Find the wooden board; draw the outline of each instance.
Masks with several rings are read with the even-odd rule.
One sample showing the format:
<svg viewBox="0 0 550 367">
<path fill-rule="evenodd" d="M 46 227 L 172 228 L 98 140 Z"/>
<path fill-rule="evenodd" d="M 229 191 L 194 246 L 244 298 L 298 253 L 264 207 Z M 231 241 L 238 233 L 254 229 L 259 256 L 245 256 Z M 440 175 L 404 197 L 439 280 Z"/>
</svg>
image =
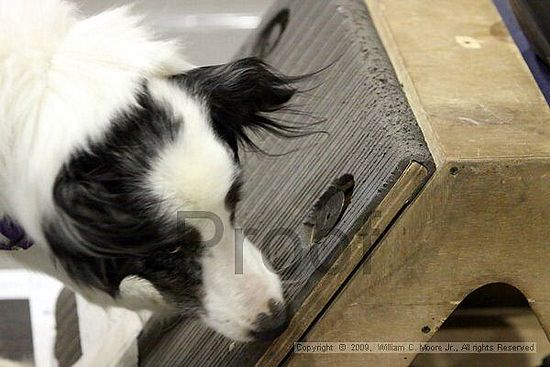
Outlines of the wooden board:
<svg viewBox="0 0 550 367">
<path fill-rule="evenodd" d="M 550 161 L 541 159 L 521 160 L 502 160 L 492 163 L 467 161 L 456 165 L 447 165 L 435 175 L 415 201 L 394 224 L 381 243 L 357 271 L 349 282 L 304 339 L 310 341 L 428 341 L 446 318 L 470 292 L 487 283 L 502 282 L 515 286 L 525 295 L 548 335 L 550 335 L 550 253 L 548 249 L 550 206 Z M 336 363 L 348 366 L 407 366 L 415 356 L 410 354 L 294 354 L 288 366 L 332 366 Z"/>
<path fill-rule="evenodd" d="M 518 157 L 541 157 L 550 155 L 550 140 L 549 108 L 492 2 L 488 0 L 459 0 L 455 1 L 439 0 L 366 0 L 375 24 L 426 138 L 431 151 L 437 163 L 452 159 L 472 159 Z"/>
</svg>

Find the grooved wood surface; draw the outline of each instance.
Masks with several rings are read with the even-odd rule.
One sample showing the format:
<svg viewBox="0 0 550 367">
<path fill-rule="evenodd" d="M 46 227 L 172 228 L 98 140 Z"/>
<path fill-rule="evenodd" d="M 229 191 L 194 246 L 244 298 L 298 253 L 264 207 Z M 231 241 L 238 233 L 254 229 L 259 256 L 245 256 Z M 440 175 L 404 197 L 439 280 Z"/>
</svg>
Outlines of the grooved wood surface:
<svg viewBox="0 0 550 367">
<path fill-rule="evenodd" d="M 307 92 L 300 94 L 294 101 L 294 106 L 312 116 L 288 113 L 280 117 L 296 124 L 304 124 L 313 119 L 325 119 L 313 128 L 329 132 L 291 140 L 260 137 L 261 147 L 272 153 L 288 153 L 281 156 L 249 154 L 244 159 L 245 173 L 244 199 L 237 213 L 237 221 L 243 225 L 246 234 L 265 251 L 285 281 L 285 291 L 294 311 L 299 307 L 332 262 L 363 225 L 409 164 L 413 160 L 425 166 L 431 175 L 434 165 L 422 135 L 362 0 L 319 1 L 315 0 L 287 1 L 277 2 L 266 17 L 263 24 L 238 56 L 250 55 L 259 49 L 258 42 L 270 42 L 276 46 L 269 54 L 267 45 L 264 49 L 264 59 L 282 72 L 293 75 L 311 72 L 333 63 L 330 67 L 302 86 Z M 164 333 L 153 320 L 140 339 L 140 366 L 253 366 L 270 344 L 265 343 L 235 344 L 207 329 L 197 321 L 183 321 Z M 351 203 L 342 219 L 327 237 L 312 247 L 300 243 L 301 225 L 311 206 L 332 180 L 346 173 L 354 175 L 356 184 Z M 286 9 L 290 12 L 288 26 L 277 43 L 276 32 L 265 40 L 261 36 L 273 17 Z"/>
</svg>

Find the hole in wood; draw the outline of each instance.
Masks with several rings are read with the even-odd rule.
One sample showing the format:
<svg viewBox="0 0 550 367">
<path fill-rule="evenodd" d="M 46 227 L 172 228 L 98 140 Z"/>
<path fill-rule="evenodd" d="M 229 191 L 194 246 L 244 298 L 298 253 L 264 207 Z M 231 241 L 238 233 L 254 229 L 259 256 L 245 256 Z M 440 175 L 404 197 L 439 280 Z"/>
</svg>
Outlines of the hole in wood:
<svg viewBox="0 0 550 367">
<path fill-rule="evenodd" d="M 278 12 L 266 26 L 260 35 L 254 48 L 253 53 L 262 59 L 270 55 L 279 43 L 283 34 L 287 27 L 289 21 L 290 11 L 287 7 Z"/>
<path fill-rule="evenodd" d="M 319 198 L 315 202 L 306 217 L 303 223 L 304 227 L 304 238 L 307 244 L 312 244 L 324 238 L 338 223 L 341 219 L 350 202 L 355 183 L 353 175 L 346 174 L 334 180 Z"/>
</svg>

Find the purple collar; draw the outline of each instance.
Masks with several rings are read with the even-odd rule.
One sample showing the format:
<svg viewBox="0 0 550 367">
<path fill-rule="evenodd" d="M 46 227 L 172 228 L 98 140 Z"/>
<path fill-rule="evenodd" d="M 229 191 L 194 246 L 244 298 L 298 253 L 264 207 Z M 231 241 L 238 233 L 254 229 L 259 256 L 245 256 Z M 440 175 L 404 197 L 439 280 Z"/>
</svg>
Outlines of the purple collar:
<svg viewBox="0 0 550 367">
<path fill-rule="evenodd" d="M 22 228 L 8 218 L 0 218 L 0 251 L 5 250 L 9 251 L 20 250 L 25 250 L 32 246 L 32 242 L 26 238 L 25 234 Z"/>
</svg>

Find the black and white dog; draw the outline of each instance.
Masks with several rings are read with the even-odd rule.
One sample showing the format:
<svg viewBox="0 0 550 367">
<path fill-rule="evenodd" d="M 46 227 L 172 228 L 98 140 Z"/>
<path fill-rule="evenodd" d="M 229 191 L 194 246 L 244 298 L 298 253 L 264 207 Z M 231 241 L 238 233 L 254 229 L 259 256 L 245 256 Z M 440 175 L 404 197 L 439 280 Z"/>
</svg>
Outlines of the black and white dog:
<svg viewBox="0 0 550 367">
<path fill-rule="evenodd" d="M 127 8 L 115 9 L 84 19 L 73 6 L 61 0 L 0 0 L 0 217 L 16 222 L 35 243 L 29 250 L 16 252 L 1 251 L 0 256 L 11 257 L 24 266 L 54 276 L 92 301 L 100 304 L 161 311 L 194 312 L 210 327 L 234 340 L 274 339 L 288 323 L 280 278 L 271 270 L 254 244 L 244 238 L 241 275 L 235 272 L 234 214 L 242 181 L 237 148 L 243 144 L 253 144 L 247 134 L 254 129 L 285 134 L 288 128 L 263 115 L 281 109 L 294 95 L 293 80 L 280 75 L 255 58 L 248 58 L 222 65 L 196 68 L 186 63 L 176 43 L 157 39 L 140 18 L 130 14 Z M 215 245 L 205 246 L 203 240 L 216 236 L 211 220 L 196 218 L 178 227 L 177 212 L 211 213 L 219 218 L 225 229 Z"/>
</svg>

